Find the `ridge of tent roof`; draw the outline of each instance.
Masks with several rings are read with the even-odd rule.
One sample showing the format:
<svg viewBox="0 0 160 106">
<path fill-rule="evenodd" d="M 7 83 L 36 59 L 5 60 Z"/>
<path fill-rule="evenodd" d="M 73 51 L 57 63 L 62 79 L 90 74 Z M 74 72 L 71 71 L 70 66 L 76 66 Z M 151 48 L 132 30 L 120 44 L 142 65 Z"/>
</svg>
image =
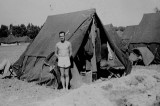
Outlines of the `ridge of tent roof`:
<svg viewBox="0 0 160 106">
<path fill-rule="evenodd" d="M 51 15 L 47 16 L 49 17 L 56 16 L 68 14 L 80 13 L 81 11 L 81 13 L 86 12 L 90 12 L 91 14 L 96 13 L 96 9 L 94 8 L 90 8 L 92 9 L 89 9 L 78 11 L 71 12 L 59 14 Z"/>
<path fill-rule="evenodd" d="M 143 16 L 146 15 L 151 15 L 160 14 L 160 13 L 144 13 Z"/>
</svg>

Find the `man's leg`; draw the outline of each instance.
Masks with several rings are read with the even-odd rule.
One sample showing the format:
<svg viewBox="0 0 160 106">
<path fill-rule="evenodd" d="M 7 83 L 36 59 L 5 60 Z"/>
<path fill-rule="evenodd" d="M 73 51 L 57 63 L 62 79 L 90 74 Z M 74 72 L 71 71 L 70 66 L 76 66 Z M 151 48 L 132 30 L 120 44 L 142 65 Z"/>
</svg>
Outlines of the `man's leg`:
<svg viewBox="0 0 160 106">
<path fill-rule="evenodd" d="M 69 82 L 69 68 L 65 68 L 65 72 L 66 84 L 66 90 L 68 90 Z"/>
<path fill-rule="evenodd" d="M 64 68 L 60 68 L 61 77 L 61 81 L 63 89 L 65 89 L 65 79 L 64 81 L 65 73 L 64 74 L 65 69 Z"/>
</svg>

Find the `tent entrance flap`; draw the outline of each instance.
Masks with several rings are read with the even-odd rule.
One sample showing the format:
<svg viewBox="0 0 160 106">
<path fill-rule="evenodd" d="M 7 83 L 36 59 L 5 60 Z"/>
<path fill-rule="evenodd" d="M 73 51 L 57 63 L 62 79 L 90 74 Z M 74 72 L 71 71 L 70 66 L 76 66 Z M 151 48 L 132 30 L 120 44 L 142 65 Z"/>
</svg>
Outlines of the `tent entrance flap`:
<svg viewBox="0 0 160 106">
<path fill-rule="evenodd" d="M 82 45 L 77 53 L 76 58 L 75 56 L 74 61 L 76 65 L 79 72 L 80 73 L 86 73 L 86 75 L 82 77 L 89 77 L 84 79 L 88 80 L 87 81 L 83 81 L 85 80 L 82 81 L 89 83 L 87 82 L 92 82 L 92 74 L 93 72 L 97 72 L 97 66 L 96 55 L 95 50 L 96 46 L 95 42 L 97 37 L 97 34 L 95 30 L 96 28 L 94 27 L 96 27 L 94 23 L 94 21 L 91 22 L 93 23 L 89 26 L 88 30 L 85 35 L 84 40 L 82 43 Z M 88 76 L 87 75 L 87 73 L 90 73 L 90 75 Z"/>
</svg>

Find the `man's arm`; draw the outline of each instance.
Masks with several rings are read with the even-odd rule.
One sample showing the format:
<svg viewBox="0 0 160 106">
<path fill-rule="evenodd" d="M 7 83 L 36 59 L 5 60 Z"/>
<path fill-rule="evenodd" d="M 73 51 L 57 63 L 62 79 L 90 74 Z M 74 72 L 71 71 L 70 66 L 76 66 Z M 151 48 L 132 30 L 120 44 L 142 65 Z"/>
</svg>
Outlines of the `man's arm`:
<svg viewBox="0 0 160 106">
<path fill-rule="evenodd" d="M 55 56 L 58 57 L 58 47 L 56 43 L 55 50 Z"/>
</svg>

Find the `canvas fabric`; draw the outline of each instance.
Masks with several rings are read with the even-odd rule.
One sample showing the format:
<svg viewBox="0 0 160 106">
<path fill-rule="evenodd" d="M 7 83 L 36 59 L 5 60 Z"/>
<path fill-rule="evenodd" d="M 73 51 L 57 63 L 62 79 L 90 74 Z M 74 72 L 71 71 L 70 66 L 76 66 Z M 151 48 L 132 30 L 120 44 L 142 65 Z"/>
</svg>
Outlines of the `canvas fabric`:
<svg viewBox="0 0 160 106">
<path fill-rule="evenodd" d="M 121 51 L 124 51 L 124 47 L 121 41 L 121 39 L 118 35 L 114 28 L 113 27 L 112 23 L 111 25 L 109 24 L 110 25 L 106 25 L 104 26 L 108 33 L 111 38 L 111 39 L 115 44 Z M 109 55 L 108 53 L 109 57 L 112 57 L 110 58 L 114 60 L 107 60 L 110 61 L 112 64 L 112 66 L 117 67 L 122 67 L 123 65 L 121 61 L 120 63 L 120 61 L 115 53 L 115 49 L 111 49 L 110 45 L 107 41 L 107 47 L 109 51 Z"/>
<path fill-rule="evenodd" d="M 154 59 L 154 56 L 152 52 L 146 47 L 137 47 L 139 48 L 135 48 L 139 50 L 142 56 L 143 62 L 147 67 Z"/>
</svg>

